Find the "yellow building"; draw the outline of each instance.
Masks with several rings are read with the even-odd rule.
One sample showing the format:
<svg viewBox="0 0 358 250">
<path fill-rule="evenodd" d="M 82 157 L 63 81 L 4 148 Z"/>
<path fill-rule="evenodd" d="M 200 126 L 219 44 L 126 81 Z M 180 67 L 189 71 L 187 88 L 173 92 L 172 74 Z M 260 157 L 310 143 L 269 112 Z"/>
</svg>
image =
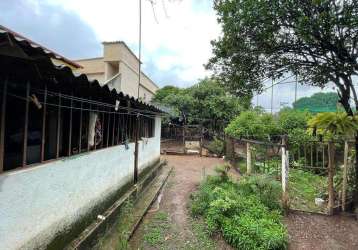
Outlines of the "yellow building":
<svg viewBox="0 0 358 250">
<path fill-rule="evenodd" d="M 113 42 L 103 42 L 103 57 L 83 59 L 75 61 L 83 67 L 75 71 L 86 74 L 91 81 L 95 79 L 99 81 L 101 85 L 108 85 L 110 89 L 115 89 L 119 92 L 122 92 L 136 98 L 138 97 L 145 102 L 149 102 L 155 93 L 159 88 L 148 76 L 141 72 L 141 79 L 138 89 L 139 77 L 138 73 L 139 71 L 139 60 L 133 52 L 128 47 L 123 41 L 117 41 Z"/>
</svg>

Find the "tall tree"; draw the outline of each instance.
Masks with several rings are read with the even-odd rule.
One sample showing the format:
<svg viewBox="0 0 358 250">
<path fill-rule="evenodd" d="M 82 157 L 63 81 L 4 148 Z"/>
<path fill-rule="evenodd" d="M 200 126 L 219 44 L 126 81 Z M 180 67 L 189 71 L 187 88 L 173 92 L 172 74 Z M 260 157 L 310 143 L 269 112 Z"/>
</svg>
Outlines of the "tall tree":
<svg viewBox="0 0 358 250">
<path fill-rule="evenodd" d="M 352 81 L 352 77 L 358 74 L 358 1 L 352 0 L 214 0 L 214 8 L 217 12 L 219 22 L 222 26 L 223 35 L 218 39 L 212 42 L 214 57 L 210 59 L 208 65 L 230 88 L 232 92 L 238 95 L 252 95 L 253 91 L 263 91 L 262 80 L 266 77 L 278 78 L 287 71 L 299 76 L 300 83 L 323 87 L 329 82 L 333 82 L 336 86 L 340 102 L 349 116 L 353 116 L 353 110 L 349 102 L 352 95 L 356 107 L 358 107 L 357 94 Z M 358 173 L 358 153 L 356 155 L 356 172 Z M 355 200 L 358 205 L 358 190 L 356 190 Z M 356 151 L 358 151 L 358 136 L 356 142 Z M 356 174 L 356 182 L 358 185 L 358 174 Z"/>
<path fill-rule="evenodd" d="M 163 105 L 172 109 L 174 114 L 179 117 L 187 123 L 197 124 L 200 123 L 212 123 L 215 125 L 226 126 L 226 122 L 228 122 L 236 116 L 237 116 L 242 109 L 249 106 L 251 100 L 243 98 L 239 98 L 227 93 L 227 92 L 221 84 L 211 79 L 204 79 L 189 88 L 181 89 L 170 87 L 164 87 L 156 93 L 154 100 L 159 104 Z"/>
<path fill-rule="evenodd" d="M 352 76 L 357 75 L 358 69 L 357 59 L 358 55 L 358 1 L 352 0 L 263 0 L 259 1 L 247 0 L 214 0 L 214 7 L 217 12 L 219 22 L 222 26 L 223 36 L 212 42 L 214 55 L 209 62 L 208 66 L 229 86 L 233 93 L 240 95 L 262 90 L 262 80 L 266 77 L 278 77 L 287 71 L 298 75 L 301 83 L 323 87 L 329 82 L 333 82 L 337 86 L 340 100 L 348 114 L 352 114 L 352 110 L 349 104 L 351 93 L 357 107 L 358 101 L 352 81 Z"/>
</svg>

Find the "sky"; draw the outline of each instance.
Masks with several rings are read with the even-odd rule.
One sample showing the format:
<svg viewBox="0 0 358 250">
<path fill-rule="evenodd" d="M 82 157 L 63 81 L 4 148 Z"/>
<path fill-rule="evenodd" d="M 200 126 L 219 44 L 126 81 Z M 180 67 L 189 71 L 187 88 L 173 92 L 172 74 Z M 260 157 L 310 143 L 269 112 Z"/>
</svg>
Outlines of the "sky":
<svg viewBox="0 0 358 250">
<path fill-rule="evenodd" d="M 108 41 L 123 40 L 137 55 L 138 51 L 139 20 L 138 9 L 138 0 L 103 0 L 99 1 L 91 0 L 0 0 L 0 23 L 29 38 L 71 59 L 77 59 L 102 56 L 102 41 Z M 211 0 L 142 0 L 142 51 L 143 71 L 148 75 L 161 87 L 168 85 L 187 87 L 194 84 L 200 79 L 211 75 L 203 66 L 212 55 L 210 41 L 218 37 L 222 31 L 217 22 Z M 294 99 L 294 84 L 275 85 L 274 94 L 274 110 L 291 103 Z M 271 91 L 269 90 L 259 96 L 257 103 L 267 109 L 271 108 Z M 308 96 L 321 90 L 317 88 L 298 86 L 298 97 Z M 256 97 L 252 101 L 255 106 L 258 99 Z M 322 91 L 333 91 L 329 88 Z M 272 84 L 268 81 L 267 86 Z"/>
</svg>

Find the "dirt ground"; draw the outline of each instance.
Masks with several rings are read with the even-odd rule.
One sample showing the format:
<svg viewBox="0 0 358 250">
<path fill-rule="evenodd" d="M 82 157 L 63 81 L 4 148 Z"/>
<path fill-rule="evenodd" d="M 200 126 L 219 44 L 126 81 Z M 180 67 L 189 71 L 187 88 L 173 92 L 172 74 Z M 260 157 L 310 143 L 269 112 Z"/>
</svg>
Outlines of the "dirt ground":
<svg viewBox="0 0 358 250">
<path fill-rule="evenodd" d="M 300 249 L 311 250 L 349 250 L 358 249 L 358 223 L 354 218 L 343 215 L 330 216 L 297 212 L 293 212 L 284 219 L 289 233 L 289 249 L 296 250 Z"/>
<path fill-rule="evenodd" d="M 168 155 L 163 158 L 168 159 L 168 165 L 174 167 L 173 172 L 169 178 L 167 184 L 163 189 L 160 204 L 154 203 L 152 207 L 143 220 L 143 222 L 133 236 L 130 242 L 131 249 L 200 249 L 231 249 L 223 240 L 219 239 L 211 240 L 204 244 L 199 241 L 206 241 L 209 239 L 201 239 L 200 233 L 196 232 L 195 226 L 193 229 L 193 221 L 188 212 L 188 202 L 190 198 L 190 194 L 196 190 L 198 185 L 203 178 L 204 175 L 213 174 L 215 166 L 225 163 L 221 158 L 211 158 L 195 156 L 182 156 Z M 164 213 L 168 214 L 170 225 L 160 225 L 165 228 L 165 241 L 153 246 L 145 242 L 146 234 L 146 229 L 157 226 L 151 223 L 158 212 Z"/>
<path fill-rule="evenodd" d="M 191 193 L 195 191 L 198 185 L 205 175 L 212 174 L 215 166 L 225 163 L 222 159 L 216 158 L 210 158 L 195 156 L 180 156 L 168 155 L 164 157 L 174 169 L 173 173 L 170 177 L 160 196 L 160 203 L 155 203 L 143 220 L 143 222 L 133 236 L 130 242 L 131 249 L 228 249 L 232 249 L 221 239 L 209 239 L 203 238 L 198 234 L 193 226 L 193 221 L 189 215 L 187 206 Z M 295 212 L 287 216 L 284 221 L 287 226 L 289 234 L 289 249 L 295 250 L 308 249 L 313 250 L 358 249 L 358 222 L 351 217 L 343 216 L 332 216 L 332 217 Z M 158 212 L 168 216 L 167 221 L 162 221 L 157 225 L 153 224 L 156 218 Z M 150 232 L 148 237 L 148 229 L 158 227 L 157 233 Z M 160 233 L 163 234 L 162 241 L 158 240 Z M 146 240 L 157 244 L 146 244 Z M 203 245 L 201 241 L 208 241 Z"/>
</svg>

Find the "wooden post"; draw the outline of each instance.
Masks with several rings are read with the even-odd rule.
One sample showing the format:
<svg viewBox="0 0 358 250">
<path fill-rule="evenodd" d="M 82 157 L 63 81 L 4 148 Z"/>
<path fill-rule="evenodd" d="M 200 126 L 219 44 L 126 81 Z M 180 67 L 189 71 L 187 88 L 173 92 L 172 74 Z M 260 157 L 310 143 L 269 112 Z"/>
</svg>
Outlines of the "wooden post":
<svg viewBox="0 0 358 250">
<path fill-rule="evenodd" d="M 342 189 L 342 211 L 345 211 L 346 207 L 345 208 L 346 202 L 346 197 L 347 185 L 347 181 L 348 163 L 348 156 L 349 146 L 347 141 L 345 141 L 344 148 L 344 163 L 343 172 Z"/>
<path fill-rule="evenodd" d="M 22 165 L 23 167 L 26 166 L 27 162 L 27 149 L 28 131 L 28 127 L 29 109 L 29 105 L 30 87 L 30 82 L 27 82 L 26 92 L 25 111 L 25 123 L 24 127 L 23 144 L 23 158 Z"/>
<path fill-rule="evenodd" d="M 247 167 L 246 171 L 247 175 L 250 175 L 252 171 L 252 166 L 251 151 L 251 146 L 249 142 L 246 143 L 247 148 L 246 146 L 247 155 L 246 164 L 247 162 L 246 167 Z"/>
<path fill-rule="evenodd" d="M 325 166 L 325 146 L 323 142 L 322 144 L 322 168 L 326 167 Z"/>
<path fill-rule="evenodd" d="M 200 143 L 200 157 L 202 157 L 203 142 L 203 132 L 204 134 L 203 130 L 203 126 L 201 126 L 201 130 Z"/>
<path fill-rule="evenodd" d="M 79 131 L 78 146 L 78 153 L 81 153 L 82 149 L 82 127 L 83 113 L 82 108 L 83 110 L 83 104 L 81 100 L 80 107 L 80 114 Z M 88 141 L 88 138 L 87 139 Z"/>
<path fill-rule="evenodd" d="M 333 214 L 334 202 L 334 185 L 333 181 L 334 175 L 334 143 L 330 141 L 329 143 L 328 141 L 328 193 L 329 197 L 328 200 L 328 204 L 327 211 L 328 209 L 328 214 L 332 215 Z"/>
<path fill-rule="evenodd" d="M 46 133 L 46 124 L 47 106 L 47 85 L 45 85 L 44 95 L 43 106 L 42 126 L 41 144 L 41 154 L 40 158 L 42 163 L 44 161 L 45 151 Z"/>
<path fill-rule="evenodd" d="M 1 113 L 0 133 L 0 173 L 2 173 L 4 169 L 4 154 L 5 138 L 5 134 L 6 116 L 6 108 L 7 100 L 6 102 L 7 94 L 7 88 L 8 80 L 6 79 L 3 86 L 2 100 Z"/>
<path fill-rule="evenodd" d="M 304 146 L 304 164 L 305 164 L 304 168 L 308 167 L 307 166 L 307 156 L 306 143 Z"/>
<path fill-rule="evenodd" d="M 139 122 L 139 114 L 137 114 L 136 118 L 135 135 L 135 150 L 134 155 L 135 153 L 134 166 L 134 184 L 136 184 L 138 180 L 138 158 L 139 151 L 138 153 L 139 147 L 138 143 L 139 135 L 139 127 L 140 129 Z"/>
<path fill-rule="evenodd" d="M 289 204 L 288 185 L 289 163 L 289 152 L 287 146 L 287 136 L 284 136 L 282 139 L 282 144 L 281 148 L 282 158 L 281 171 L 282 191 L 282 202 L 284 210 L 289 208 Z"/>
<path fill-rule="evenodd" d="M 59 97 L 58 104 L 58 111 L 57 124 L 57 128 L 56 145 L 56 159 L 59 158 L 60 150 L 60 141 L 61 125 L 61 94 L 60 92 L 58 99 Z"/>
<path fill-rule="evenodd" d="M 185 139 L 185 132 L 186 128 L 185 130 L 185 125 L 183 125 L 183 132 L 182 130 L 183 137 L 183 142 L 184 154 L 186 154 L 186 150 Z"/>
<path fill-rule="evenodd" d="M 68 151 L 68 155 L 69 157 L 72 153 L 72 133 L 73 127 L 72 127 L 73 111 L 73 99 L 71 99 L 70 104 L 70 111 L 69 128 L 69 138 Z M 72 92 L 72 96 L 73 98 L 73 94 Z"/>
<path fill-rule="evenodd" d="M 313 146 L 311 141 L 310 146 L 310 163 L 312 170 L 313 168 Z"/>
</svg>

